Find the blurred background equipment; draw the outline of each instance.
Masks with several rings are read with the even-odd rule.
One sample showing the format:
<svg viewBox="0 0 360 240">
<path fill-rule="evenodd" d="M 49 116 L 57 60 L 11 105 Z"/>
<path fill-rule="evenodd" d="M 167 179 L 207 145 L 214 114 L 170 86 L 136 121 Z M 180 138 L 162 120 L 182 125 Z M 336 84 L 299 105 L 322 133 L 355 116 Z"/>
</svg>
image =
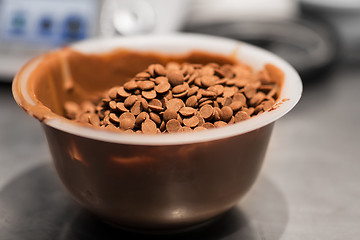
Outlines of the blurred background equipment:
<svg viewBox="0 0 360 240">
<path fill-rule="evenodd" d="M 206 24 L 189 27 L 187 30 L 191 32 L 198 32 L 236 39 L 256 45 L 266 49 L 280 56 L 293 65 L 300 74 L 303 80 L 308 79 L 316 75 L 321 73 L 328 68 L 335 59 L 336 51 L 336 43 L 329 32 L 322 27 L 315 23 L 305 19 L 291 19 L 287 20 L 249 20 L 238 22 L 228 22 L 213 24 Z"/>
<path fill-rule="evenodd" d="M 251 43 L 267 49 L 282 57 L 293 65 L 305 81 L 328 71 L 336 60 L 342 60 L 358 62 L 360 58 L 360 48 L 358 43 L 360 39 L 360 1 L 356 0 L 337 1 L 333 0 L 274 0 L 270 1 L 266 0 L 174 0 L 170 1 L 158 0 L 24 0 L 1 0 L 0 5 L 0 81 L 10 81 L 19 68 L 30 58 L 47 50 L 87 38 L 98 37 L 109 37 L 117 35 L 152 34 L 160 34 L 179 31 L 202 33 L 232 38 Z"/>
<path fill-rule="evenodd" d="M 1 0 L 0 5 L 0 75 L 2 79 L 11 79 L 20 67 L 29 59 L 35 55 L 55 47 L 64 45 L 71 42 L 95 36 L 97 33 L 99 1 L 95 0 L 64 0 L 60 1 L 42 0 Z"/>
<path fill-rule="evenodd" d="M 172 32 L 181 30 L 183 24 L 186 20 L 185 16 L 186 16 L 189 7 L 192 2 L 191 0 L 173 0 L 169 1 L 159 0 L 102 0 L 103 5 L 101 10 L 100 25 L 100 35 L 105 36 L 123 35 L 144 34 L 158 34 Z"/>
<path fill-rule="evenodd" d="M 189 0 L 175 0 L 169 1 L 155 0 L 37 0 L 0 0 L 0 81 L 4 81 L 11 82 L 14 75 L 29 59 L 45 51 L 87 38 L 103 36 L 126 35 L 150 33 L 165 33 L 180 30 L 183 24 L 189 3 Z"/>
<path fill-rule="evenodd" d="M 338 37 L 341 50 L 339 53 L 340 58 L 350 63 L 360 62 L 360 0 L 344 0 L 340 1 L 336 0 L 301 0 L 300 4 L 303 14 L 307 16 L 316 16 L 318 20 L 332 27 L 335 33 Z"/>
<path fill-rule="evenodd" d="M 245 1 L 227 0 L 223 1 L 205 0 L 200 0 L 192 9 L 193 13 L 185 30 L 191 32 L 197 32 L 231 38 L 247 42 L 264 48 L 280 56 L 292 64 L 300 74 L 303 80 L 312 79 L 313 77 L 326 72 L 336 58 L 337 52 L 337 38 L 332 30 L 326 25 L 309 17 L 305 17 L 297 1 L 285 0 L 277 0 L 271 1 L 261 0 Z"/>
</svg>

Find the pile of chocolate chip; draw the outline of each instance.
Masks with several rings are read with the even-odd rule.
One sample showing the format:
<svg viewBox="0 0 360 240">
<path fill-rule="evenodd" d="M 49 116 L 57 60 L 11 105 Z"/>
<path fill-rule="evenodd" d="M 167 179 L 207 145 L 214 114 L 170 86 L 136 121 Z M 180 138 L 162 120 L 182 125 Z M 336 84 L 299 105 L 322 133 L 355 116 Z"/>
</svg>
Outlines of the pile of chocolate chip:
<svg viewBox="0 0 360 240">
<path fill-rule="evenodd" d="M 233 65 L 227 64 L 221 66 L 214 63 L 203 65 L 197 64 L 169 62 L 166 66 L 158 64 L 152 64 L 145 71 L 141 72 L 121 86 L 112 87 L 97 103 L 86 102 L 79 104 L 72 102 L 66 102 L 64 106 L 66 117 L 84 123 L 97 127 L 121 131 L 150 134 L 163 133 L 190 132 L 224 126 L 242 121 L 268 110 L 273 106 L 279 94 L 279 85 L 265 69 L 255 73 L 252 68 L 241 63 Z"/>
</svg>

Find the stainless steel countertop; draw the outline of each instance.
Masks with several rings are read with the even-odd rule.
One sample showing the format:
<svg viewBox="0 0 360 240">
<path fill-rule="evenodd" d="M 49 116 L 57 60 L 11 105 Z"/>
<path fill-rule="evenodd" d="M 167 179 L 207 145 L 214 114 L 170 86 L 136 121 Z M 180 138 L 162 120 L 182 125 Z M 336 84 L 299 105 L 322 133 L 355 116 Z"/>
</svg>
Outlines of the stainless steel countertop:
<svg viewBox="0 0 360 240">
<path fill-rule="evenodd" d="M 293 111 L 281 119 L 276 124 L 262 171 L 255 185 L 247 195 L 227 217 L 211 229 L 188 235 L 183 239 L 234 239 L 289 240 L 318 239 L 335 240 L 339 239 L 356 240 L 360 238 L 360 109 L 357 105 L 360 101 L 360 68 L 341 65 L 336 67 L 331 75 L 315 84 L 306 84 L 302 99 Z M 41 192 L 51 189 L 58 189 L 54 198 L 47 199 L 47 204 L 52 201 L 65 202 L 69 201 L 55 180 L 45 139 L 39 124 L 20 109 L 12 98 L 10 85 L 1 84 L 0 90 L 0 239 L 96 239 L 97 230 L 111 234 L 102 226 L 101 231 L 92 225 L 87 224 L 83 213 L 76 217 L 76 225 L 59 207 L 53 215 L 46 215 L 48 220 L 61 216 L 62 220 L 55 219 L 56 224 L 21 224 L 22 216 L 27 216 L 26 207 L 19 207 L 15 214 L 10 208 L 23 203 L 45 199 Z M 120 232 L 112 233 L 124 239 L 144 239 L 139 236 Z M 66 211 L 78 209 L 69 202 L 70 209 L 63 206 Z M 38 196 L 34 194 L 32 188 L 39 190 Z M 43 212 L 39 210 L 36 216 L 41 216 Z M 173 236 L 168 239 L 182 239 Z M 95 234 L 91 237 L 84 232 Z"/>
</svg>

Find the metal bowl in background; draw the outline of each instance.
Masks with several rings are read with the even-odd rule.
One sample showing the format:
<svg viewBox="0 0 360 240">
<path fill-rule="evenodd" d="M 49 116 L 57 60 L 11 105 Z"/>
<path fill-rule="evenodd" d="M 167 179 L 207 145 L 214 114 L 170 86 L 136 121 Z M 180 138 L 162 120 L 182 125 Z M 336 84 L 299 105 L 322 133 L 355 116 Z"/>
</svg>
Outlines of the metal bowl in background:
<svg viewBox="0 0 360 240">
<path fill-rule="evenodd" d="M 341 1 L 333 0 L 301 0 L 300 5 L 302 12 L 308 16 L 315 17 L 330 25 L 336 33 L 339 39 L 339 48 L 340 46 L 339 57 L 343 60 L 350 62 L 359 62 L 360 60 L 360 1 L 356 0 L 345 0 Z"/>
<path fill-rule="evenodd" d="M 234 22 L 227 22 L 195 25 L 186 27 L 186 31 L 203 33 L 236 39 L 256 45 L 266 49 L 280 56 L 288 61 L 299 73 L 304 81 L 313 81 L 313 78 L 327 70 L 335 60 L 337 55 L 337 38 L 329 28 L 314 21 L 298 18 L 300 19 L 264 20 L 245 20 Z"/>
</svg>

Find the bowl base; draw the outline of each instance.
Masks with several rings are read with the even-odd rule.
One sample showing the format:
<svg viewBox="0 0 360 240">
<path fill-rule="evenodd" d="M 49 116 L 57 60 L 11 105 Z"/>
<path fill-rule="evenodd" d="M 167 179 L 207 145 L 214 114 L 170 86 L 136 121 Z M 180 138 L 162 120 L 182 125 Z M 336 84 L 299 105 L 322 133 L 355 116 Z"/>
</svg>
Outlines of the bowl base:
<svg viewBox="0 0 360 240">
<path fill-rule="evenodd" d="M 145 229 L 133 227 L 125 226 L 110 221 L 104 220 L 102 221 L 105 222 L 105 223 L 120 230 L 138 234 L 157 235 L 178 234 L 189 232 L 197 229 L 202 228 L 216 221 L 222 214 L 219 216 L 217 216 L 205 221 L 191 225 L 183 227 L 164 229 Z"/>
</svg>

